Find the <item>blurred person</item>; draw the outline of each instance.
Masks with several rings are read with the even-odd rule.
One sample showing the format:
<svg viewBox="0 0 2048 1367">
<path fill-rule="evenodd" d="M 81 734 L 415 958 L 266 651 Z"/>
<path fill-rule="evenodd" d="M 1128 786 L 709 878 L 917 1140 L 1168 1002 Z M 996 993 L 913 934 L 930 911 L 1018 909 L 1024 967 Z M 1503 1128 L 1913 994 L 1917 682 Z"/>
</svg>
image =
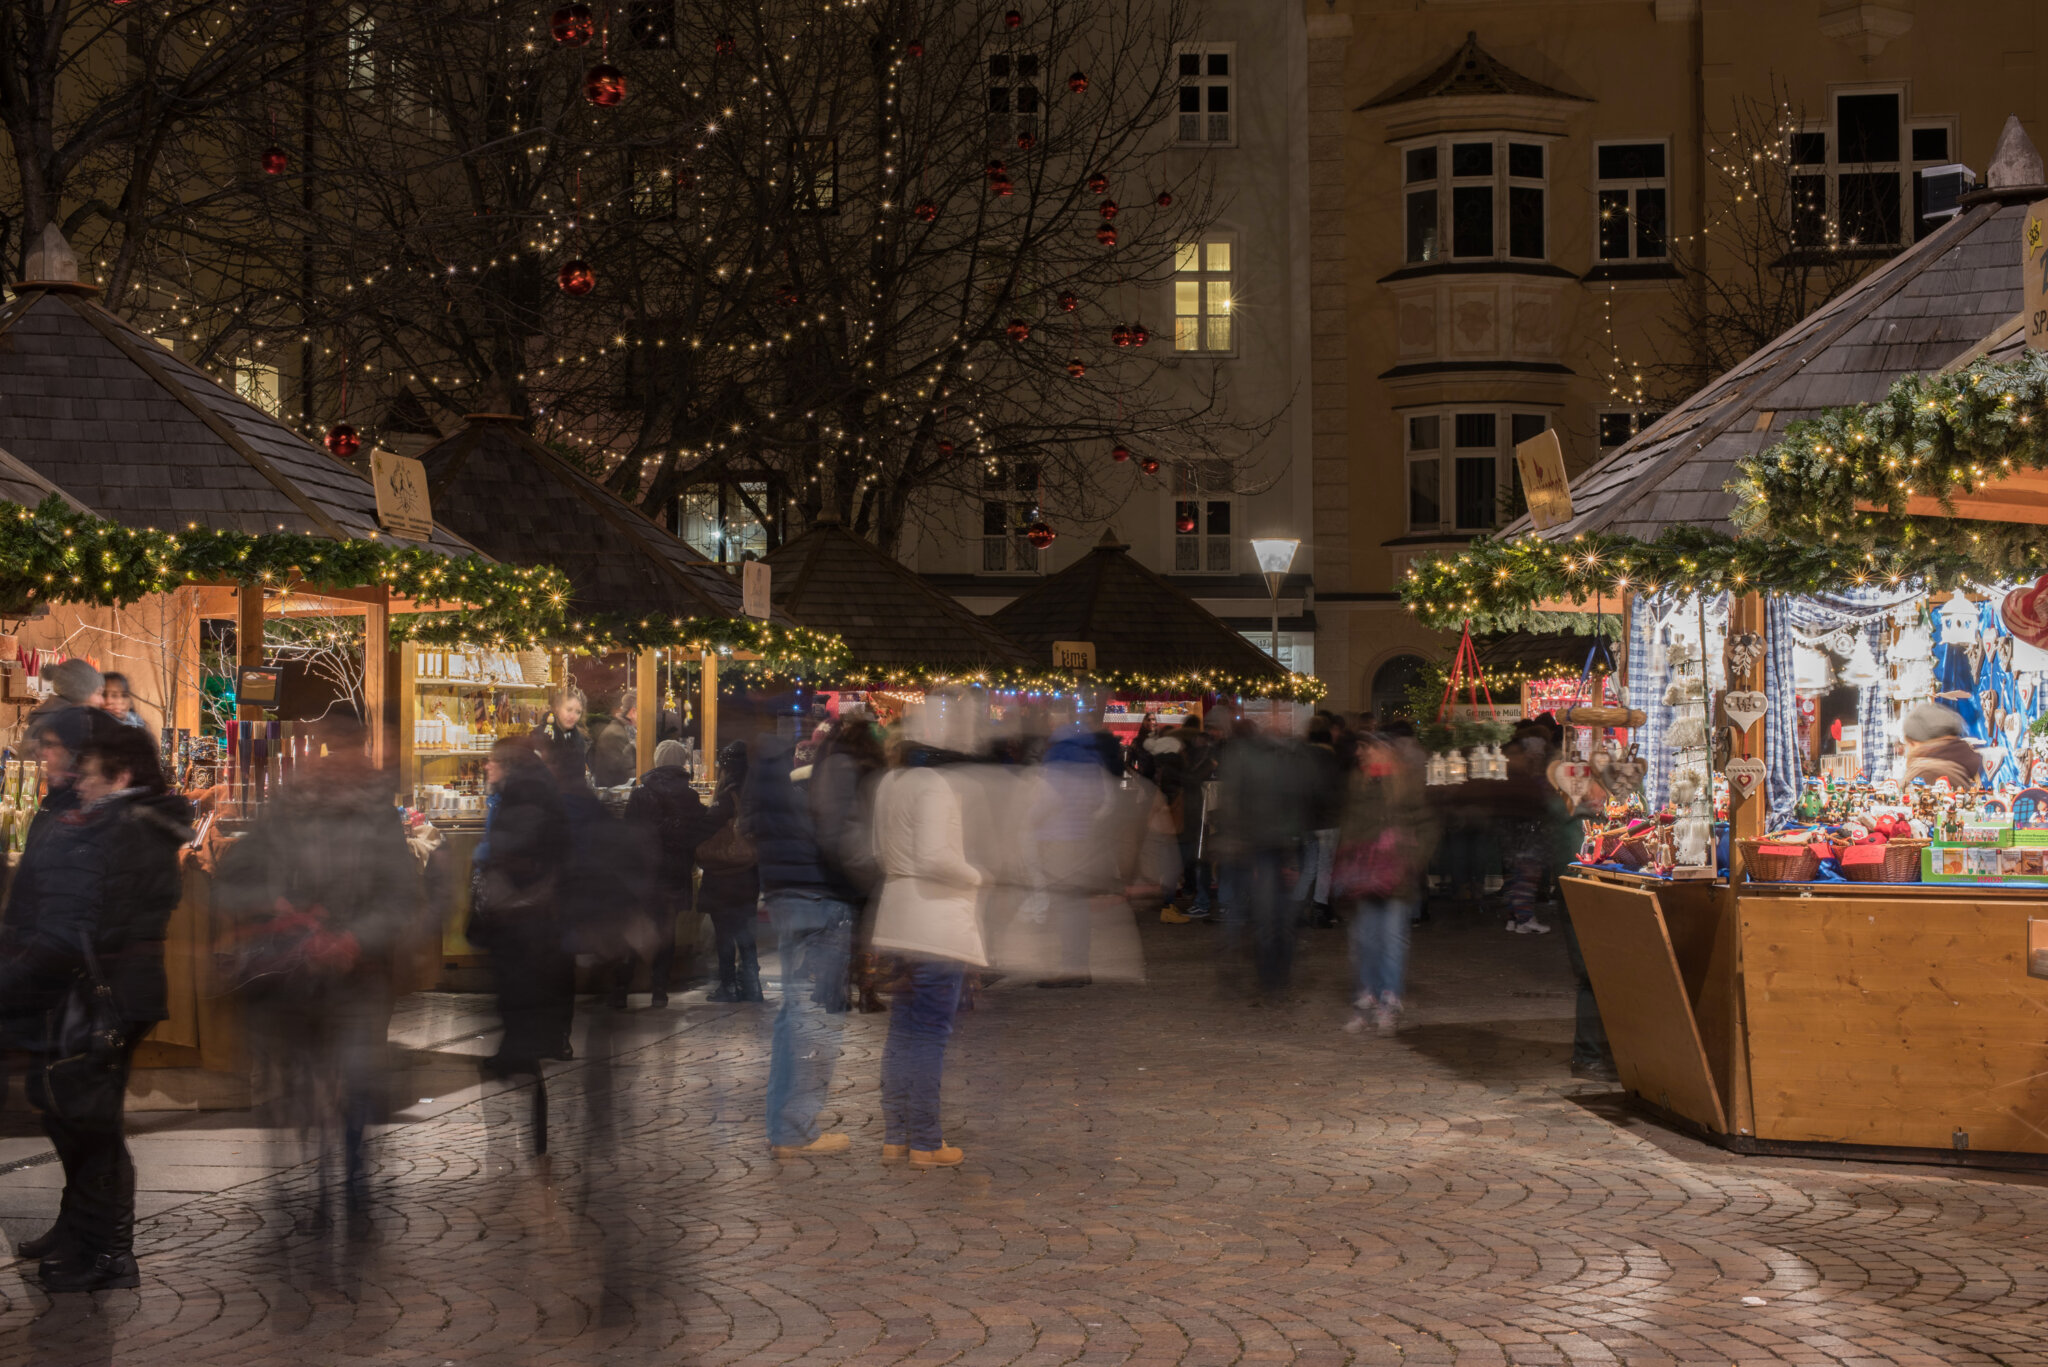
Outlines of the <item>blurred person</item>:
<svg viewBox="0 0 2048 1367">
<path fill-rule="evenodd" d="M 1178 778 L 1179 790 L 1176 823 L 1182 868 L 1179 896 L 1189 904 L 1177 914 L 1191 921 L 1207 919 L 1216 910 L 1218 883 L 1213 851 L 1212 800 L 1221 739 L 1205 731 L 1199 719 L 1190 715 L 1178 730 L 1181 747 Z M 1172 921 L 1171 907 L 1162 910 L 1162 919 Z"/>
<path fill-rule="evenodd" d="M 570 1034 L 574 1008 L 574 959 L 567 946 L 567 930 L 561 908 L 562 883 L 568 852 L 567 818 L 553 774 L 527 737 L 508 737 L 496 742 L 485 765 L 490 792 L 484 837 L 477 850 L 473 904 L 466 936 L 489 956 L 503 1031 L 497 1051 L 481 1065 L 487 1074 L 498 1076 L 539 1072 L 542 1059 L 571 1057 Z"/>
<path fill-rule="evenodd" d="M 810 781 L 813 817 L 823 855 L 832 862 L 842 878 L 858 891 L 852 949 L 848 971 L 849 995 L 863 1014 L 887 1009 L 878 996 L 879 966 L 861 918 L 871 915 L 872 894 L 881 881 L 873 844 L 872 822 L 875 788 L 887 764 L 881 728 L 865 718 L 843 717 L 834 723 L 814 766 Z"/>
<path fill-rule="evenodd" d="M 99 706 L 118 721 L 133 727 L 146 728 L 146 721 L 135 707 L 128 678 L 120 672 L 106 672 L 102 678 Z"/>
<path fill-rule="evenodd" d="M 713 925 L 718 982 L 706 1000 L 722 1003 L 758 1003 L 766 1001 L 760 978 L 755 926 L 761 887 L 755 849 L 738 828 L 737 820 L 748 775 L 748 751 L 746 741 L 732 741 L 720 748 L 717 758 L 718 786 L 707 816 L 713 831 L 697 848 L 696 858 L 702 874 L 697 901 Z"/>
<path fill-rule="evenodd" d="M 1222 867 L 1226 905 L 1224 954 L 1233 959 L 1249 948 L 1255 971 L 1255 1004 L 1280 1004 L 1290 986 L 1297 920 L 1287 884 L 1290 873 L 1298 873 L 1302 844 L 1310 829 L 1310 794 L 1312 775 L 1297 745 L 1266 733 L 1248 719 L 1239 720 L 1218 764 L 1219 801 L 1218 854 Z"/>
<path fill-rule="evenodd" d="M 629 689 L 620 695 L 611 708 L 609 716 L 592 724 L 588 767 L 593 782 L 600 788 L 616 787 L 632 782 L 637 751 L 637 694 Z"/>
<path fill-rule="evenodd" d="M 1298 920 L 1305 927 L 1329 928 L 1338 924 L 1330 902 L 1331 867 L 1347 796 L 1349 771 L 1336 751 L 1336 734 L 1328 713 L 1317 713 L 1303 753 L 1309 828 L 1305 841 L 1296 892 L 1299 900 Z"/>
<path fill-rule="evenodd" d="M 1370 1021 L 1383 1036 L 1395 1032 L 1403 1004 L 1411 922 L 1418 908 L 1435 837 L 1435 823 L 1424 790 L 1425 755 L 1406 722 L 1394 722 L 1361 746 L 1359 766 L 1348 777 L 1335 888 L 1340 899 L 1350 904 L 1350 941 L 1355 977 L 1354 1016 L 1345 1028 L 1356 1032 Z"/>
<path fill-rule="evenodd" d="M 558 775 L 567 772 L 586 773 L 589 760 L 589 744 L 587 728 L 583 725 L 586 709 L 586 697 L 575 684 L 567 683 L 549 692 L 549 713 L 530 735 L 530 745 L 543 759 L 551 771 Z"/>
<path fill-rule="evenodd" d="M 99 706 L 104 678 L 94 666 L 82 659 L 67 659 L 42 670 L 41 678 L 51 689 L 50 695 L 31 709 L 23 718 L 25 745 L 33 752 L 46 728 L 60 716 L 72 710 Z M 75 754 L 77 747 L 73 746 L 70 753 Z"/>
<path fill-rule="evenodd" d="M 915 738 L 901 746 L 897 763 L 876 786 L 874 841 L 881 878 L 871 943 L 907 961 L 901 984 L 892 993 L 890 1027 L 882 1062 L 883 1158 L 906 1158 L 919 1167 L 956 1166 L 964 1160 L 963 1150 L 944 1142 L 940 1108 L 944 1054 L 959 1006 L 966 970 L 989 966 L 981 917 L 986 876 L 969 858 L 970 843 L 984 848 L 1001 837 L 969 814 L 975 794 L 965 773 L 969 754 Z M 921 723 L 919 729 L 944 735 L 945 728 Z"/>
<path fill-rule="evenodd" d="M 656 854 L 647 901 L 653 921 L 652 949 L 645 955 L 629 953 L 616 965 L 612 1005 L 622 1006 L 638 964 L 644 957 L 649 963 L 652 1008 L 667 1007 L 670 986 L 674 983 L 678 920 L 693 907 L 694 860 L 696 847 L 713 829 L 706 806 L 693 788 L 688 774 L 689 750 L 680 740 L 665 740 L 656 747 L 653 768 L 643 775 L 627 801 L 625 821 L 642 827 Z"/>
<path fill-rule="evenodd" d="M 52 1229 L 20 1246 L 20 1256 L 40 1258 L 39 1279 L 50 1292 L 81 1292 L 140 1285 L 133 1251 L 135 1176 L 122 1125 L 126 1088 L 135 1046 L 168 1013 L 163 941 L 182 892 L 178 850 L 192 839 L 190 803 L 167 790 L 156 748 L 145 733 L 93 711 L 70 720 L 79 741 L 69 799 L 46 820 L 39 817 L 18 863 L 0 926 L 0 998 L 9 1042 L 32 1051 L 37 1061 L 26 1089 L 64 1170 L 59 1216 Z M 46 1030 L 73 1001 L 100 1000 L 84 1012 L 93 1034 L 76 1038 Z"/>
<path fill-rule="evenodd" d="M 421 879 L 393 798 L 392 779 L 367 756 L 365 727 L 352 718 L 322 724 L 319 734 L 325 753 L 304 763 L 243 836 L 228 847 L 215 879 L 215 906 L 234 922 L 227 959 L 267 1080 L 298 1109 L 300 1128 L 318 1137 L 324 1166 L 328 1126 L 339 1119 L 345 1203 L 352 1214 L 368 1208 L 362 1141 L 388 1071 L 387 1040 L 402 958 L 424 930 Z"/>
<path fill-rule="evenodd" d="M 1014 827 L 1023 864 L 1015 877 L 1028 892 L 1015 918 L 1045 934 L 1050 956 L 1041 954 L 1039 988 L 1088 987 L 1094 898 L 1122 892 L 1118 853 L 1125 815 L 1120 789 L 1101 764 L 1102 752 L 1094 736 L 1076 726 L 1053 735 L 1039 766 L 1013 795 L 1019 823 Z M 1132 780 L 1150 793 L 1152 786 L 1139 776 Z"/>
<path fill-rule="evenodd" d="M 1506 931 L 1519 934 L 1548 934 L 1552 927 L 1536 919 L 1535 905 L 1548 877 L 1555 828 L 1549 799 L 1552 789 L 1546 777 L 1548 750 L 1538 738 L 1526 737 L 1508 747 L 1508 778 L 1498 819 L 1504 862 L 1504 896 L 1509 912 Z"/>
<path fill-rule="evenodd" d="M 763 899 L 776 930 L 783 971 L 781 1002 L 775 1026 L 767 1090 L 766 1127 L 771 1154 L 777 1157 L 841 1153 L 852 1145 L 846 1133 L 821 1131 L 816 1118 L 826 1098 L 839 1051 L 837 1023 L 828 1018 L 846 1012 L 848 966 L 860 892 L 833 847 L 852 817 L 843 807 L 857 800 L 858 788 L 844 769 L 835 779 L 821 781 L 817 769 L 834 767 L 831 755 L 813 759 L 809 783 L 793 780 L 795 742 L 780 736 L 762 736 L 755 740 L 740 804 L 740 831 L 754 846 Z"/>
</svg>

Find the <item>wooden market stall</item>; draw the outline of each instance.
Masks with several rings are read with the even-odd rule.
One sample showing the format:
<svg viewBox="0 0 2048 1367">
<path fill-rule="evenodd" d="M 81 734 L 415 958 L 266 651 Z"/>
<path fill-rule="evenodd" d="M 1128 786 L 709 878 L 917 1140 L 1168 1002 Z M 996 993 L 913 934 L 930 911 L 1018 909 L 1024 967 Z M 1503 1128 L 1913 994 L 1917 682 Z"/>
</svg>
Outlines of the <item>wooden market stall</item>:
<svg viewBox="0 0 2048 1367">
<path fill-rule="evenodd" d="M 1964 422 L 1978 379 L 1999 378 L 1978 406 L 2029 404 L 2012 432 L 2048 415 L 2037 391 L 2000 397 L 2020 370 L 1957 379 L 1958 398 L 1901 402 L 1895 381 L 2014 352 L 2028 205 L 2048 197 L 2040 157 L 2010 121 L 1987 180 L 1954 218 L 1723 376 L 1575 481 L 1573 517 L 1540 532 L 1525 523 L 1459 566 L 1441 565 L 1411 581 L 1411 601 L 1425 612 L 1480 614 L 1508 604 L 1479 585 L 1529 582 L 1555 593 L 1561 585 L 1726 594 L 1726 641 L 1753 634 L 1757 646 L 1712 660 L 1710 690 L 1765 693 L 1771 710 L 1747 725 L 1719 699 L 1713 721 L 1730 728 L 1724 753 L 1753 758 L 1774 775 L 1751 795 L 1730 784 L 1731 855 L 1719 879 L 1695 881 L 1581 865 L 1560 882 L 1625 1088 L 1645 1105 L 1738 1151 L 1846 1153 L 1966 1163 L 2039 1163 L 2048 1153 L 2048 879 L 1992 884 L 1760 881 L 1741 844 L 1786 821 L 1796 792 L 1785 792 L 1787 668 L 1772 659 L 1815 594 L 1836 605 L 1917 592 L 1918 575 L 1940 573 L 1991 583 L 2031 555 L 2010 535 L 1994 555 L 1990 527 L 1967 522 L 2040 523 L 2033 501 L 2043 461 L 2007 480 L 1922 478 L 1958 498 L 1913 502 L 1893 470 L 1914 470 L 1931 446 L 1914 421 Z M 1774 467 L 1788 485 L 1821 483 L 1782 463 L 1793 450 L 1831 467 L 1868 466 L 1880 495 L 1842 496 L 1840 509 L 1781 508 L 1758 501 Z M 1823 419 L 1824 437 L 1785 430 L 1798 419 Z"/>
</svg>

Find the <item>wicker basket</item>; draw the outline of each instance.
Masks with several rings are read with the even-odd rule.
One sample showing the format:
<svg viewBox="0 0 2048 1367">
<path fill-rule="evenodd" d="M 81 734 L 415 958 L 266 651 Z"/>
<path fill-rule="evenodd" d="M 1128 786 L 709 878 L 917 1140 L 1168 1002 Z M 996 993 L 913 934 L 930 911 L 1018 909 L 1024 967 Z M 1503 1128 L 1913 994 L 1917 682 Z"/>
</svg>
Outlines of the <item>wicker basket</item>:
<svg viewBox="0 0 2048 1367">
<path fill-rule="evenodd" d="M 524 681 L 528 684 L 547 684 L 551 682 L 549 657 L 546 652 L 538 650 L 524 650 L 517 653 L 516 659 Z"/>
<path fill-rule="evenodd" d="M 1922 881 L 1922 852 L 1931 842 L 1924 839 L 1906 839 L 1887 842 L 1882 862 L 1842 867 L 1841 872 L 1847 880 L 1860 882 L 1895 884 Z"/>
<path fill-rule="evenodd" d="M 1820 860 L 1817 850 L 1811 846 L 1802 846 L 1797 854 L 1765 854 L 1760 852 L 1762 845 L 1769 842 L 1745 839 L 1738 842 L 1742 853 L 1746 877 L 1753 882 L 1776 883 L 1801 883 L 1815 881 Z"/>
</svg>

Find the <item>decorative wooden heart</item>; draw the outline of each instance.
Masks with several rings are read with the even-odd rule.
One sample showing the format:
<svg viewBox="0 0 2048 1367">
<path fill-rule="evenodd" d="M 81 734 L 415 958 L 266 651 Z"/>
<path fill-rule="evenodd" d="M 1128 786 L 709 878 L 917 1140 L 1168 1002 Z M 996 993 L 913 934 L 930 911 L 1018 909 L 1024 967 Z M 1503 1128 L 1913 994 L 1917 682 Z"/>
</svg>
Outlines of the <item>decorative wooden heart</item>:
<svg viewBox="0 0 2048 1367">
<path fill-rule="evenodd" d="M 1732 633 L 1726 640 L 1725 655 L 1728 674 L 1732 681 L 1746 681 L 1748 675 L 1755 665 L 1766 657 L 1766 642 L 1760 634 L 1752 632 Z"/>
<path fill-rule="evenodd" d="M 1964 653 L 1969 664 L 1971 678 L 1975 680 L 1979 675 L 1985 656 L 1985 650 L 1981 641 L 1971 640 L 1964 646 Z"/>
<path fill-rule="evenodd" d="M 1999 662 L 2004 669 L 2010 674 L 2012 667 L 2016 645 L 2013 637 L 2007 635 L 1998 637 L 1995 644 L 1995 648 Z"/>
<path fill-rule="evenodd" d="M 1547 777 L 1557 791 L 1575 806 L 1583 800 L 1592 786 L 1595 776 L 1593 766 L 1587 762 L 1558 759 L 1551 763 L 1547 771 Z"/>
<path fill-rule="evenodd" d="M 1766 765 L 1762 760 L 1751 758 L 1730 760 L 1723 770 L 1733 791 L 1739 796 L 1746 799 L 1753 795 L 1766 777 Z"/>
<path fill-rule="evenodd" d="M 1723 699 L 1723 710 L 1728 719 L 1744 731 L 1767 714 L 1767 695 L 1760 691 L 1748 690 L 1727 692 Z"/>
</svg>

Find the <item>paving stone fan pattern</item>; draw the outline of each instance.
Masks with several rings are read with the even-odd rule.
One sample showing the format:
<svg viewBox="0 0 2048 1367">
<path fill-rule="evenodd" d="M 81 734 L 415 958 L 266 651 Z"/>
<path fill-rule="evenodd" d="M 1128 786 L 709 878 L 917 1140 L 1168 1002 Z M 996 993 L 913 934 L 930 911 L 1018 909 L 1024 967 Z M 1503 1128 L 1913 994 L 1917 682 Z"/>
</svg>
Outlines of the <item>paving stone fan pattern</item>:
<svg viewBox="0 0 2048 1367">
<path fill-rule="evenodd" d="M 0 1364 L 609 1364 L 922 1363 L 987 1364 L 2027 1364 L 2048 1362 L 2048 1194 L 2038 1176 L 1734 1157 L 1655 1130 L 1566 1076 L 1569 1007 L 1560 945 L 1504 936 L 1494 924 L 1420 932 L 1412 1026 L 1392 1041 L 1343 1033 L 1341 936 L 1312 932 L 1298 1004 L 1258 1009 L 1217 988 L 1207 927 L 1147 928 L 1150 984 L 1047 992 L 999 985 L 963 1018 L 949 1074 L 948 1139 L 969 1152 L 963 1169 L 925 1172 L 881 1163 L 875 1091 L 885 1017 L 851 1015 L 831 1112 L 856 1140 L 851 1156 L 775 1162 L 759 1125 L 769 1014 L 695 1004 L 592 1021 L 573 1062 L 550 1080 L 550 1153 L 533 1155 L 529 1092 L 509 1089 L 377 1140 L 375 1208 L 367 1224 L 320 1213 L 318 1165 L 191 1199 L 144 1220 L 142 1291 L 48 1300 L 15 1272 L 1 1277 Z"/>
</svg>

